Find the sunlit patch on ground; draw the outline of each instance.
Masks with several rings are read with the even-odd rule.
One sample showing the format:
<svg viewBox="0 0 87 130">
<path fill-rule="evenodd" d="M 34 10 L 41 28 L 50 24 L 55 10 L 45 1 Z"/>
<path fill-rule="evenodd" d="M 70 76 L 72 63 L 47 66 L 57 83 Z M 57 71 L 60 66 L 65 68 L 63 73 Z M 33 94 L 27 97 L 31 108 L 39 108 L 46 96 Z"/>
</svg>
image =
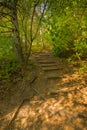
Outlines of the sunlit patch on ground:
<svg viewBox="0 0 87 130">
<path fill-rule="evenodd" d="M 34 96 L 30 102 L 28 101 L 25 102 L 21 108 L 16 118 L 13 122 L 11 126 L 13 130 L 50 130 L 87 130 L 87 92 L 87 88 L 80 89 L 81 93 L 77 90 L 74 89 L 74 90 L 70 92 L 65 94 L 65 92 L 59 92 L 58 94 L 52 95 L 50 94 L 44 95 L 47 100 L 45 101 L 41 100 L 39 97 L 35 96 Z"/>
<path fill-rule="evenodd" d="M 68 76 L 64 76 L 66 77 L 62 78 L 62 81 L 60 85 L 61 87 L 63 84 L 63 87 L 59 88 L 56 92 L 54 88 L 54 92 L 45 93 L 41 94 L 45 97 L 46 100 L 40 99 L 42 98 L 38 96 L 34 96 L 29 102 L 28 100 L 24 102 L 13 121 L 11 123 L 8 129 L 5 130 L 87 130 L 87 87 L 84 79 L 78 75 L 74 75 L 70 77 Z M 16 107 L 13 111 L 6 116 L 5 114 L 5 118 L 4 123 L 8 121 L 9 122 L 10 122 L 12 115 L 17 108 Z M 73 84 L 71 84 L 71 81 L 73 81 Z M 69 83 L 66 87 L 67 82 Z M 76 78 L 76 82 L 75 80 Z M 4 124 L 3 126 L 5 126 Z M 3 130 L 3 128 L 1 129 Z M 3 118 L 4 120 L 4 117 Z"/>
<path fill-rule="evenodd" d="M 10 112 L 4 116 L 1 116 L 0 119 L 0 130 L 4 130 L 5 128 L 5 126 L 6 128 L 12 118 L 15 112 L 16 112 L 16 107 L 15 110 L 14 108 L 12 112 Z"/>
</svg>

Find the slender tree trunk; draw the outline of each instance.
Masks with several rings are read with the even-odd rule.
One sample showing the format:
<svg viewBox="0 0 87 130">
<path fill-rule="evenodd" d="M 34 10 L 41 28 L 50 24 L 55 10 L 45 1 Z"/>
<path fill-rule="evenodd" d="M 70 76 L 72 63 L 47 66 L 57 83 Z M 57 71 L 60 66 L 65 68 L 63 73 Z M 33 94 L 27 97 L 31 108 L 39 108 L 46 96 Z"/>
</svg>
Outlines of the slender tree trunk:
<svg viewBox="0 0 87 130">
<path fill-rule="evenodd" d="M 11 12 L 12 12 L 12 17 L 13 15 L 12 19 L 13 29 L 13 35 L 14 45 L 17 57 L 18 63 L 19 61 L 22 65 L 24 63 L 24 59 L 21 45 L 21 41 L 19 31 L 18 20 L 17 13 L 17 9 L 15 4 L 14 3 L 14 7 Z"/>
<path fill-rule="evenodd" d="M 42 45 L 42 49 L 45 49 L 45 47 L 42 34 L 43 34 L 42 29 L 42 27 L 40 27 L 40 40 Z"/>
</svg>

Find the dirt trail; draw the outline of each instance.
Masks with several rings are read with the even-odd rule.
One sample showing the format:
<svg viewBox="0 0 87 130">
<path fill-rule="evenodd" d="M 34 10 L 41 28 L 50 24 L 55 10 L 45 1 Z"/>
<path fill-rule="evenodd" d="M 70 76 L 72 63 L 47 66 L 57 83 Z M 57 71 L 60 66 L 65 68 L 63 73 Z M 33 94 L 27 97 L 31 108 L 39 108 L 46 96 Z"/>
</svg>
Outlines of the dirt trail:
<svg viewBox="0 0 87 130">
<path fill-rule="evenodd" d="M 58 82 L 62 80 L 61 79 L 64 77 L 64 72 L 65 74 L 68 70 L 69 72 L 69 67 L 67 70 L 66 66 L 64 66 L 63 62 L 59 61 L 61 60 L 57 58 L 52 55 L 51 52 L 44 52 L 46 53 L 42 53 L 40 54 L 35 56 L 34 59 L 34 60 L 37 65 L 39 69 L 38 79 L 37 80 L 35 84 L 34 82 L 35 88 L 40 89 L 38 90 L 42 93 L 46 92 L 44 93 L 50 93 L 48 92 L 55 91 L 55 93 L 58 88 L 59 90 Z"/>
<path fill-rule="evenodd" d="M 20 101 L 16 103 L 20 105 L 19 106 L 17 105 L 10 110 L 9 108 L 9 113 L 14 113 L 15 115 L 12 119 L 12 114 L 4 115 L 4 117 L 0 119 L 2 125 L 4 121 L 4 124 L 7 120 L 6 116 L 8 116 L 10 120 L 9 122 L 8 120 L 7 127 L 5 124 L 5 130 L 87 130 L 87 72 L 82 75 L 76 74 L 74 73 L 76 68 L 65 62 L 65 60 L 54 57 L 51 53 L 52 52 L 42 52 L 44 53 L 36 54 L 32 55 L 32 59 L 35 63 L 38 69 L 35 73 L 36 78 L 29 88 L 29 84 L 25 85 L 27 86 L 23 95 L 21 95 L 21 99 Z M 4 127 L 0 126 L 0 130 L 3 130 L 3 128 Z M 15 108 L 16 110 L 16 114 L 14 111 Z M 15 102 L 15 99 L 11 100 Z M 20 92 L 19 90 L 18 94 L 18 96 Z M 16 109 L 17 108 L 19 108 L 20 109 Z"/>
</svg>

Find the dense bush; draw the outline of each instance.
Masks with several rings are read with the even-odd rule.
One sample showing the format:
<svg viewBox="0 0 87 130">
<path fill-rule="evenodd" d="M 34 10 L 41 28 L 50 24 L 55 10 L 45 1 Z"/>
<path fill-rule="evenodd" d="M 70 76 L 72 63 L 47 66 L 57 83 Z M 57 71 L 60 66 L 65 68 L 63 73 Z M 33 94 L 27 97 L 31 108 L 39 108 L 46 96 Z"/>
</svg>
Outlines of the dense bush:
<svg viewBox="0 0 87 130">
<path fill-rule="evenodd" d="M 87 36 L 86 23 L 87 25 L 86 18 L 86 13 L 82 14 L 82 10 L 78 11 L 79 12 L 75 11 L 70 11 L 68 8 L 65 12 L 65 14 L 61 14 L 63 15 L 58 17 L 57 15 L 53 16 L 52 20 L 51 18 L 50 27 L 50 34 L 51 40 L 53 44 L 53 53 L 57 56 L 67 56 L 67 57 L 72 55 L 76 55 L 74 54 L 78 53 L 80 57 L 86 57 L 87 53 Z"/>
<path fill-rule="evenodd" d="M 9 78 L 10 74 L 10 72 L 12 72 L 16 70 L 17 66 L 16 62 L 16 58 L 13 47 L 13 42 L 11 38 L 7 36 L 3 35 L 5 36 L 0 36 L 0 79 L 7 78 L 5 79 Z"/>
</svg>

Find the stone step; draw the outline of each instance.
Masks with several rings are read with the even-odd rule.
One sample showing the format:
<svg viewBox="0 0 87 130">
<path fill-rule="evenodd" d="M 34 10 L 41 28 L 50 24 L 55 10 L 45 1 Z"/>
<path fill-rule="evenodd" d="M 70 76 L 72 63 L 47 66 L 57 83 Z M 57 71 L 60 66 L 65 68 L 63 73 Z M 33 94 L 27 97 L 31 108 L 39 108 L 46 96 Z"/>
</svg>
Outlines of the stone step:
<svg viewBox="0 0 87 130">
<path fill-rule="evenodd" d="M 55 63 L 57 63 L 57 60 L 53 58 L 47 58 L 49 59 L 44 58 L 42 59 L 36 59 L 37 62 L 49 62 L 50 64 L 50 62 L 54 64 Z"/>
<path fill-rule="evenodd" d="M 48 59 L 44 58 L 37 58 L 35 59 L 39 62 L 46 61 Z"/>
<path fill-rule="evenodd" d="M 50 57 L 36 57 L 37 60 L 50 60 L 48 59 L 52 60 L 56 60 L 56 58 L 52 57 L 48 56 Z"/>
<path fill-rule="evenodd" d="M 50 80 L 55 79 L 59 79 L 63 77 L 59 75 L 50 75 L 45 77 L 47 78 L 45 79 L 52 79 Z"/>
<path fill-rule="evenodd" d="M 39 55 L 52 55 L 52 52 L 41 52 L 43 53 L 39 53 Z"/>
<path fill-rule="evenodd" d="M 39 56 L 48 56 L 52 54 L 49 53 L 43 53 L 39 54 Z"/>
<path fill-rule="evenodd" d="M 47 68 L 42 68 L 42 70 L 47 71 L 52 71 L 59 70 L 59 68 L 55 67 L 56 68 L 50 67 L 45 67 Z"/>
<path fill-rule="evenodd" d="M 44 67 L 57 67 L 57 64 L 42 64 L 39 66 Z"/>
<path fill-rule="evenodd" d="M 38 63 L 43 64 L 53 64 L 57 62 L 53 61 L 38 61 Z"/>
</svg>

